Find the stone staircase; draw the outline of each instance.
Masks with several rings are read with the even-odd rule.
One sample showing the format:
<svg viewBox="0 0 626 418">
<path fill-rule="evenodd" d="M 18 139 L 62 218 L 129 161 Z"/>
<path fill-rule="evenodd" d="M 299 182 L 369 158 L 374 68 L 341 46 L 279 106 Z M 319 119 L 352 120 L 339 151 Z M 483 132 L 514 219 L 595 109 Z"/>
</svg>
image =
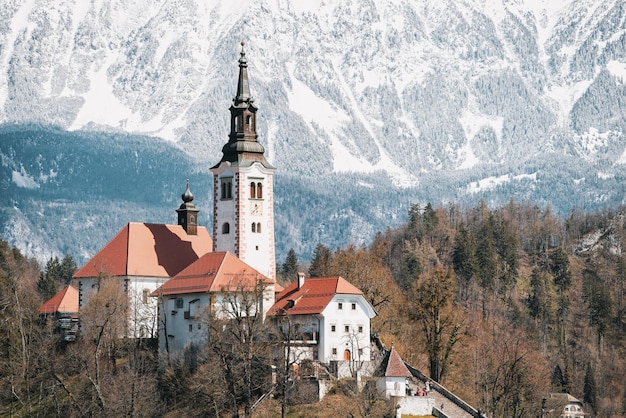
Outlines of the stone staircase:
<svg viewBox="0 0 626 418">
<path fill-rule="evenodd" d="M 405 365 L 413 377 L 412 382 L 408 385 L 413 389 L 418 388 L 423 391 L 428 381 L 430 391 L 426 395 L 434 400 L 432 415 L 438 418 L 482 418 L 480 412 L 468 404 L 460 398 L 440 384 L 433 381 L 419 370 L 404 362 Z M 379 352 L 386 352 L 387 350 L 381 340 L 376 334 L 372 340 Z"/>
<path fill-rule="evenodd" d="M 413 376 L 413 380 L 419 388 L 423 390 L 427 381 L 429 382 L 430 390 L 427 395 L 435 400 L 432 415 L 438 418 L 480 418 L 479 412 L 468 404 L 441 385 L 432 381 L 420 371 L 405 363 L 406 366 Z"/>
</svg>

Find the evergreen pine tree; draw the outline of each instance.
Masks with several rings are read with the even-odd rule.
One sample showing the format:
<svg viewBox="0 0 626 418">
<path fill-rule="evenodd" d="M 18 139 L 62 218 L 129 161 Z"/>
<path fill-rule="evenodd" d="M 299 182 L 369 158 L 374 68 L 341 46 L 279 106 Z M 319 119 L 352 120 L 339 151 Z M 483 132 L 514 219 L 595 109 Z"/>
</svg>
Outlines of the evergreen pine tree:
<svg viewBox="0 0 626 418">
<path fill-rule="evenodd" d="M 62 281 L 61 276 L 61 266 L 57 257 L 51 258 L 47 261 L 44 271 L 41 272 L 37 285 L 37 290 L 44 300 L 47 300 L 56 294 Z"/>
<path fill-rule="evenodd" d="M 567 393 L 567 384 L 566 377 L 559 365 L 557 364 L 552 373 L 551 378 L 551 383 L 555 391 L 562 393 Z"/>
<path fill-rule="evenodd" d="M 312 261 L 308 272 L 310 277 L 326 277 L 330 275 L 330 269 L 332 258 L 332 254 L 329 248 L 325 247 L 322 243 L 318 243 L 314 252 Z"/>
<path fill-rule="evenodd" d="M 477 250 L 477 257 L 479 266 L 480 282 L 484 290 L 492 290 L 494 285 L 496 272 L 496 260 L 495 241 L 493 227 L 493 219 L 492 215 L 490 215 L 481 228 Z"/>
<path fill-rule="evenodd" d="M 590 405 L 594 412 L 598 411 L 597 410 L 597 389 L 595 379 L 592 368 L 590 363 L 588 363 L 587 366 L 584 379 L 583 394 L 583 402 Z"/>
<path fill-rule="evenodd" d="M 64 284 L 68 284 L 71 282 L 73 275 L 77 270 L 77 264 L 73 258 L 70 254 L 66 254 L 60 264 L 59 269 L 60 278 Z"/>
<path fill-rule="evenodd" d="M 472 281 L 476 276 L 479 270 L 478 263 L 476 257 L 476 244 L 474 238 L 465 227 L 461 225 L 456 236 L 452 257 L 452 261 L 454 269 L 461 287 L 461 292 L 464 298 L 469 297 L 469 288 Z"/>
<path fill-rule="evenodd" d="M 286 282 L 290 282 L 296 279 L 297 277 L 299 267 L 298 266 L 298 262 L 297 255 L 292 247 L 288 252 L 285 261 L 282 265 L 281 270 L 282 277 Z"/>
<path fill-rule="evenodd" d="M 439 220 L 438 216 L 436 212 L 433 208 L 430 202 L 425 206 L 423 217 L 425 226 L 428 233 L 430 233 L 436 229 L 439 224 Z"/>
</svg>

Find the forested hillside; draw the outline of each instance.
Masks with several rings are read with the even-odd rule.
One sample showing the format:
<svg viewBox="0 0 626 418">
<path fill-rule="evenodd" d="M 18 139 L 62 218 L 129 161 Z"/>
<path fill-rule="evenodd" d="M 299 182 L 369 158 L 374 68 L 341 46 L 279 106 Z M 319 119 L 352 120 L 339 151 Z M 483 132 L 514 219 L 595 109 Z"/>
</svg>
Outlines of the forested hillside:
<svg viewBox="0 0 626 418">
<path fill-rule="evenodd" d="M 307 267 L 310 276 L 341 275 L 361 289 L 378 312 L 372 326 L 387 345 L 393 344 L 405 360 L 454 391 L 467 402 L 494 417 L 537 417 L 544 397 L 551 392 L 566 391 L 585 401 L 587 411 L 597 417 L 617 417 L 626 415 L 626 257 L 621 250 L 626 238 L 626 208 L 591 213 L 573 212 L 564 220 L 537 205 L 512 201 L 500 208 L 489 208 L 483 201 L 473 207 L 412 205 L 407 224 L 378 233 L 370 246 L 331 249 L 319 243 L 310 266 L 299 265 L 293 250 L 282 264 L 283 281 L 292 279 L 295 271 Z M 0 247 L 0 330 L 4 336 L 0 353 L 0 414 L 27 416 L 51 415 L 210 416 L 254 411 L 253 416 L 276 416 L 284 404 L 289 416 L 305 416 L 308 406 L 290 406 L 278 386 L 273 399 L 256 403 L 260 395 L 271 388 L 272 382 L 245 381 L 246 367 L 225 368 L 225 364 L 243 365 L 238 350 L 251 349 L 255 356 L 249 367 L 261 367 L 268 360 L 266 348 L 248 338 L 246 344 L 228 344 L 230 356 L 224 356 L 223 340 L 215 339 L 204 349 L 178 362 L 159 361 L 152 346 L 113 338 L 120 299 L 115 288 L 106 289 L 82 315 L 97 325 L 97 333 L 83 336 L 73 343 L 60 343 L 49 327 L 41 325 L 37 312 L 38 305 L 65 282 L 73 266 L 70 258 L 49 261 L 41 273 L 38 265 L 2 240 Z M 377 410 L 380 417 L 390 410 L 357 392 L 347 396 L 337 392 L 315 408 L 318 414 L 365 416 Z M 260 324 L 249 324 L 249 328 L 264 332 Z"/>
<path fill-rule="evenodd" d="M 379 313 L 373 326 L 388 344 L 393 342 L 405 360 L 444 384 L 471 404 L 495 417 L 533 417 L 539 414 L 542 398 L 551 392 L 568 392 L 586 403 L 586 410 L 601 418 L 626 415 L 626 319 L 625 315 L 626 257 L 622 252 L 626 231 L 624 208 L 593 213 L 574 212 L 565 220 L 558 219 L 552 213 L 533 204 L 512 202 L 494 211 L 483 202 L 470 209 L 452 205 L 437 208 L 412 206 L 408 225 L 378 234 L 369 248 L 343 248 L 333 252 L 319 245 L 309 273 L 340 274 L 363 290 Z"/>
</svg>

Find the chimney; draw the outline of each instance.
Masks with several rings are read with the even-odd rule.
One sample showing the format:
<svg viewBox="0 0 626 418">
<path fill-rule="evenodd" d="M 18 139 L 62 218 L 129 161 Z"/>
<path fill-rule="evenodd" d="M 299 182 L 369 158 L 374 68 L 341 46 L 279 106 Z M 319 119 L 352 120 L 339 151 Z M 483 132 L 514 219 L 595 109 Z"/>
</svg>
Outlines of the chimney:
<svg viewBox="0 0 626 418">
<path fill-rule="evenodd" d="M 301 289 L 303 287 L 305 280 L 305 274 L 302 272 L 298 272 L 298 284 L 297 289 Z"/>
</svg>

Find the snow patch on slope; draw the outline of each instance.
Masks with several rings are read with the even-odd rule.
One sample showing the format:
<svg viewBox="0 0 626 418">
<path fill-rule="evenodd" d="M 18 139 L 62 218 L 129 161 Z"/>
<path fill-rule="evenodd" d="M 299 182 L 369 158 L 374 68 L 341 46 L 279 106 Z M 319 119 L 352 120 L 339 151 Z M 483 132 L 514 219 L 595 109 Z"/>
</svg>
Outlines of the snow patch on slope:
<svg viewBox="0 0 626 418">
<path fill-rule="evenodd" d="M 9 33 L 5 35 L 3 44 L 1 49 L 2 53 L 0 64 L 2 69 L 9 68 L 9 62 L 13 56 L 14 46 L 18 36 L 26 31 L 28 32 L 32 31 L 33 24 L 29 22 L 29 16 L 36 4 L 36 0 L 31 0 L 24 3 L 15 14 L 11 21 Z M 5 118 L 3 114 L 4 104 L 8 96 L 8 86 L 9 80 L 5 71 L 0 71 L 0 117 Z"/>
<path fill-rule="evenodd" d="M 466 192 L 470 194 L 474 194 L 495 189 L 499 186 L 513 181 L 518 181 L 525 180 L 536 181 L 537 172 L 530 174 L 525 174 L 514 176 L 508 174 L 496 177 L 494 176 L 488 177 L 475 182 L 471 182 L 466 188 Z"/>
<path fill-rule="evenodd" d="M 619 62 L 619 61 L 612 60 L 608 62 L 606 67 L 609 72 L 615 77 L 619 79 L 621 79 L 622 82 L 626 82 L 626 63 Z"/>
<path fill-rule="evenodd" d="M 13 170 L 12 173 L 12 179 L 13 183 L 22 188 L 31 189 L 38 189 L 40 186 L 32 176 L 28 175 L 22 166 L 20 172 Z"/>
</svg>

